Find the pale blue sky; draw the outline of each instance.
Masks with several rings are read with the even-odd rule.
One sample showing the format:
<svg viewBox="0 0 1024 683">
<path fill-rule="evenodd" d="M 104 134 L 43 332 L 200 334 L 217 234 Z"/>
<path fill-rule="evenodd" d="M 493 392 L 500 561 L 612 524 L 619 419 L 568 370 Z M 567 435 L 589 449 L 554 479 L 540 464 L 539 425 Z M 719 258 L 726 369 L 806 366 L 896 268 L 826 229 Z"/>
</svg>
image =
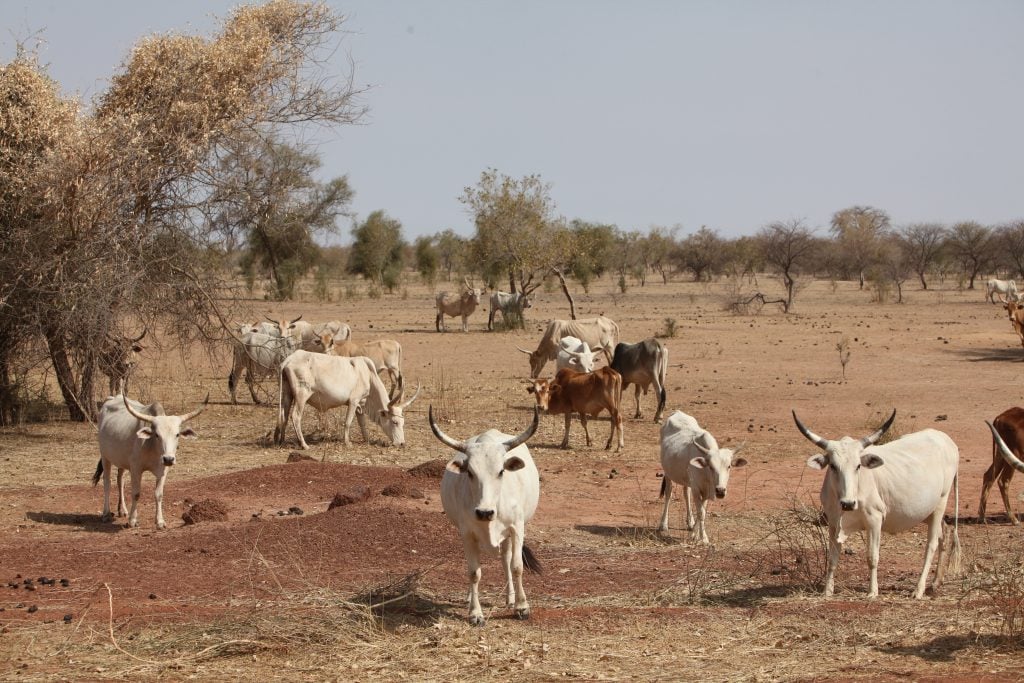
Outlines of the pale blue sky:
<svg viewBox="0 0 1024 683">
<path fill-rule="evenodd" d="M 895 222 L 978 220 L 991 225 L 1023 217 L 1024 150 L 1024 1 L 767 2 L 763 1 L 645 2 L 434 2 L 361 0 L 330 3 L 350 17 L 345 49 L 357 63 L 356 83 L 373 86 L 364 100 L 371 110 L 364 126 L 318 131 L 327 176 L 347 174 L 356 192 L 353 208 L 362 218 L 380 207 L 402 222 L 407 239 L 448 228 L 469 236 L 474 228 L 457 197 L 489 166 L 514 176 L 537 173 L 550 183 L 559 214 L 636 229 L 681 224 L 683 235 L 706 225 L 726 235 L 750 234 L 773 219 L 806 218 L 811 227 L 825 227 L 833 211 L 858 203 L 887 209 Z M 10 60 L 16 40 L 39 30 L 46 42 L 40 54 L 64 89 L 90 97 L 101 91 L 136 39 L 150 32 L 176 31 L 208 34 L 235 2 L 50 1 L 0 0 L 0 60 Z M 344 50 L 336 59 L 339 71 L 347 68 Z"/>
</svg>

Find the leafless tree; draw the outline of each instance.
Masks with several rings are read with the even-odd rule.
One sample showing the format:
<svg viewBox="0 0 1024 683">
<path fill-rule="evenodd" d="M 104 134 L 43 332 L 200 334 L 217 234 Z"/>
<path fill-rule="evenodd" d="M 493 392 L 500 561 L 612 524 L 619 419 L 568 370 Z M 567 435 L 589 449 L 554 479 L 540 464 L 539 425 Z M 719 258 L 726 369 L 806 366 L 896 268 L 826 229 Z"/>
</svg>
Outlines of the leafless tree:
<svg viewBox="0 0 1024 683">
<path fill-rule="evenodd" d="M 924 291 L 928 289 L 926 275 L 935 266 L 944 247 L 947 233 L 946 228 L 940 224 L 934 223 L 917 223 L 905 226 L 899 231 L 900 243 L 906 261 L 917 276 Z"/>
<path fill-rule="evenodd" d="M 995 255 L 995 243 L 990 229 L 974 221 L 967 221 L 954 224 L 946 240 L 951 252 L 959 263 L 963 274 L 968 278 L 968 289 L 973 290 L 977 276 L 993 264 Z"/>
<path fill-rule="evenodd" d="M 765 263 L 776 270 L 786 290 L 786 297 L 782 303 L 784 312 L 791 312 L 798 287 L 798 278 L 804 271 L 812 269 L 818 252 L 818 244 L 811 230 L 799 218 L 786 221 L 774 222 L 759 230 L 758 237 Z"/>
<path fill-rule="evenodd" d="M 1006 266 L 1016 272 L 1018 276 L 1024 277 L 1024 220 L 1017 220 L 1001 226 L 997 229 L 995 237 L 998 247 L 998 253 Z"/>
</svg>

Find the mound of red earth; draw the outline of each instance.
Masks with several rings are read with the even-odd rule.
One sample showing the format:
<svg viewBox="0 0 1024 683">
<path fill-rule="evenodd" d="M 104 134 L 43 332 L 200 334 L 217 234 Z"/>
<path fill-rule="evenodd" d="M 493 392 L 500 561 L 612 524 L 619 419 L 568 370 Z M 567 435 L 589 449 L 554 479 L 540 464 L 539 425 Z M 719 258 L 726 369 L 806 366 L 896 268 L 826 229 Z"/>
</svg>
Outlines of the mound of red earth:
<svg viewBox="0 0 1024 683">
<path fill-rule="evenodd" d="M 182 515 L 182 519 L 187 526 L 201 522 L 216 521 L 226 521 L 228 517 L 227 514 L 229 509 L 226 503 L 217 499 L 205 499 L 191 505 Z"/>
<path fill-rule="evenodd" d="M 423 490 L 417 487 L 408 485 L 408 483 L 399 481 L 391 484 L 387 486 L 381 491 L 381 495 L 392 497 L 404 497 L 418 499 L 426 498 Z"/>
<path fill-rule="evenodd" d="M 350 505 L 366 501 L 373 497 L 373 491 L 367 486 L 358 486 L 345 492 L 336 493 L 329 505 L 328 510 L 332 510 L 338 507 Z"/>
<path fill-rule="evenodd" d="M 286 462 L 288 463 L 292 463 L 308 461 L 316 461 L 312 456 L 302 453 L 298 451 L 293 451 L 288 454 Z"/>
<path fill-rule="evenodd" d="M 417 465 L 407 470 L 408 474 L 415 477 L 440 479 L 444 472 L 448 461 L 441 459 L 434 459 Z"/>
</svg>

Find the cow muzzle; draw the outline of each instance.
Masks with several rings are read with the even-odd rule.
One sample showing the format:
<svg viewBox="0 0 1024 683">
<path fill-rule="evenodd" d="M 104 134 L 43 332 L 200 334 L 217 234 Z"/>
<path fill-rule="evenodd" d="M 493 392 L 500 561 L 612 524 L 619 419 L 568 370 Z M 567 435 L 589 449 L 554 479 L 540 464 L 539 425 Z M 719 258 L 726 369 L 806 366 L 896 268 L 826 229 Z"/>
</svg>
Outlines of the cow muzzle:
<svg viewBox="0 0 1024 683">
<path fill-rule="evenodd" d="M 479 509 L 479 508 L 475 510 L 476 518 L 480 521 L 488 522 L 493 520 L 495 512 L 493 509 Z"/>
<path fill-rule="evenodd" d="M 844 511 L 854 511 L 857 507 L 857 502 L 850 500 L 841 500 L 840 503 L 841 509 Z"/>
<path fill-rule="evenodd" d="M 726 497 L 726 489 L 724 488 L 716 488 L 715 491 L 716 498 L 717 498 L 721 499 Z"/>
<path fill-rule="evenodd" d="M 173 466 L 176 460 L 175 456 L 168 456 L 164 455 L 166 456 L 162 456 L 162 461 L 165 466 Z"/>
</svg>

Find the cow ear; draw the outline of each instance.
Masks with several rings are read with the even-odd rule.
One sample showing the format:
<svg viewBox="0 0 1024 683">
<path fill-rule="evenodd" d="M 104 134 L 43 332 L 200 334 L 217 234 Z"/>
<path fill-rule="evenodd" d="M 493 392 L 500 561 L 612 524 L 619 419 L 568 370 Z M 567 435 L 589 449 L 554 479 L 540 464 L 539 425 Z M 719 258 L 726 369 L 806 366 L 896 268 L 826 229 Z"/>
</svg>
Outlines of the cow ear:
<svg viewBox="0 0 1024 683">
<path fill-rule="evenodd" d="M 448 462 L 446 466 L 446 470 L 455 474 L 460 474 L 465 471 L 466 464 L 466 460 L 463 458 L 457 458 Z"/>
<path fill-rule="evenodd" d="M 741 467 L 745 466 L 749 462 L 744 458 L 740 457 L 735 459 L 731 462 L 733 467 Z"/>
<path fill-rule="evenodd" d="M 187 427 L 178 433 L 180 437 L 189 438 L 198 438 L 198 436 L 192 427 Z"/>
<path fill-rule="evenodd" d="M 702 469 L 708 466 L 708 462 L 703 456 L 699 456 L 690 460 L 690 464 L 698 469 Z"/>
<path fill-rule="evenodd" d="M 505 460 L 504 465 L 504 469 L 507 471 L 517 471 L 522 469 L 525 467 L 525 463 L 522 459 L 517 456 L 513 456 Z"/>
<path fill-rule="evenodd" d="M 143 427 L 137 431 L 138 438 L 145 440 L 153 436 L 153 431 L 148 427 Z"/>
<path fill-rule="evenodd" d="M 871 453 L 869 454 L 865 454 L 861 456 L 861 464 L 869 469 L 873 469 L 884 465 L 884 460 L 876 454 Z"/>
<path fill-rule="evenodd" d="M 526 392 L 533 394 L 536 390 L 534 385 L 531 385 L 526 388 Z"/>
<path fill-rule="evenodd" d="M 828 464 L 827 458 L 822 454 L 817 454 L 807 459 L 807 466 L 812 469 L 823 470 L 827 468 Z"/>
</svg>

